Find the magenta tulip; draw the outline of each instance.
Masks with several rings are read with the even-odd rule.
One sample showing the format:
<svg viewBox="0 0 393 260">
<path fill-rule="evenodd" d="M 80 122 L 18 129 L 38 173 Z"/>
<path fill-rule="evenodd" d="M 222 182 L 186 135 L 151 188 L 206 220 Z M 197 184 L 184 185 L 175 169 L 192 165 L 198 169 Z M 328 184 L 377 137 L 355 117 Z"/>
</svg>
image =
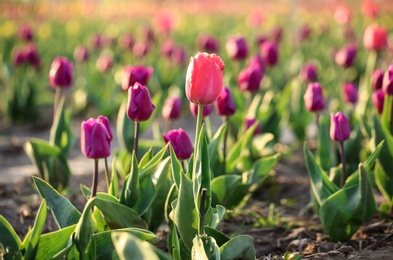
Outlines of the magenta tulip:
<svg viewBox="0 0 393 260">
<path fill-rule="evenodd" d="M 245 121 L 246 130 L 248 129 L 258 121 L 254 118 L 246 118 Z M 262 125 L 258 122 L 253 134 L 254 136 L 261 133 L 262 129 Z"/>
<path fill-rule="evenodd" d="M 81 46 L 77 46 L 74 51 L 74 58 L 76 62 L 82 63 L 87 61 L 89 57 L 89 52 L 86 46 L 79 45 Z"/>
<path fill-rule="evenodd" d="M 390 65 L 388 69 L 384 74 L 382 85 L 382 90 L 388 95 L 393 95 L 393 65 Z"/>
<path fill-rule="evenodd" d="M 249 66 L 240 72 L 238 76 L 237 81 L 239 85 L 241 91 L 246 91 L 255 92 L 259 90 L 261 81 L 263 77 L 263 75 L 259 66 Z"/>
<path fill-rule="evenodd" d="M 375 24 L 370 24 L 365 30 L 363 40 L 364 45 L 366 49 L 371 50 L 377 51 L 381 51 L 387 47 L 388 41 L 388 34 L 387 30 L 383 27 L 379 26 Z"/>
<path fill-rule="evenodd" d="M 349 121 L 346 115 L 341 112 L 337 112 L 335 115 L 331 113 L 330 132 L 330 136 L 331 140 L 339 142 L 343 142 L 349 139 L 351 130 L 350 126 Z"/>
<path fill-rule="evenodd" d="M 41 61 L 37 51 L 36 47 L 34 43 L 29 43 L 24 49 L 25 57 L 27 62 L 31 65 L 37 69 L 40 68 L 41 64 Z"/>
<path fill-rule="evenodd" d="M 81 146 L 82 153 L 88 158 L 96 159 L 105 158 L 110 156 L 110 146 L 112 138 L 112 134 L 109 123 L 108 119 L 104 116 L 99 116 L 97 119 L 91 118 L 89 120 L 81 122 L 81 134 L 80 138 Z"/>
<path fill-rule="evenodd" d="M 167 134 L 163 134 L 163 137 L 166 143 L 170 142 L 178 159 L 181 160 L 185 160 L 190 158 L 192 154 L 194 149 L 189 137 L 186 132 L 182 129 L 181 128 L 177 130 L 170 130 Z"/>
<path fill-rule="evenodd" d="M 107 72 L 112 68 L 113 64 L 113 59 L 111 55 L 107 54 L 103 54 L 97 59 L 96 63 L 96 67 L 98 71 L 103 72 Z"/>
<path fill-rule="evenodd" d="M 121 48 L 125 50 L 129 50 L 131 51 L 135 43 L 135 40 L 132 34 L 127 33 L 127 34 L 122 35 L 119 40 L 119 44 Z"/>
<path fill-rule="evenodd" d="M 49 81 L 51 86 L 54 87 L 67 88 L 71 87 L 73 76 L 73 65 L 67 58 L 61 57 L 56 57 L 52 63 L 51 66 L 49 74 Z"/>
<path fill-rule="evenodd" d="M 385 94 L 382 89 L 377 89 L 372 95 L 373 104 L 374 106 L 377 110 L 379 114 L 382 114 L 384 105 L 385 95 Z"/>
<path fill-rule="evenodd" d="M 229 116 L 233 115 L 236 111 L 236 107 L 233 101 L 233 100 L 229 87 L 224 87 L 219 97 L 216 101 L 215 106 L 217 113 L 218 114 L 222 116 Z"/>
<path fill-rule="evenodd" d="M 353 83 L 346 83 L 343 88 L 344 100 L 345 102 L 353 104 L 356 104 L 358 100 L 358 91 L 356 85 Z"/>
<path fill-rule="evenodd" d="M 240 36 L 233 36 L 229 37 L 226 43 L 226 50 L 229 57 L 234 60 L 243 60 L 247 57 L 249 49 L 247 42 L 245 38 Z"/>
<path fill-rule="evenodd" d="M 146 86 L 142 85 L 137 81 L 133 86 L 128 89 L 128 93 L 127 114 L 128 118 L 134 121 L 138 122 L 142 122 L 148 120 L 152 114 L 155 107 L 152 103 L 149 91 Z"/>
<path fill-rule="evenodd" d="M 213 104 L 209 104 L 211 105 L 207 105 L 203 106 L 203 110 L 202 115 L 204 117 L 209 116 L 213 110 Z M 198 114 L 198 105 L 194 103 L 190 102 L 190 110 L 193 116 L 194 114 L 195 118 Z"/>
<path fill-rule="evenodd" d="M 306 109 L 312 112 L 317 112 L 323 110 L 325 107 L 325 99 L 324 99 L 322 86 L 317 82 L 313 83 L 310 83 L 308 86 L 306 91 L 304 95 L 304 100 Z"/>
<path fill-rule="evenodd" d="M 335 59 L 336 64 L 345 68 L 349 68 L 349 67 L 353 66 L 354 62 L 356 58 L 357 53 L 357 49 L 355 45 L 351 44 L 336 52 Z"/>
<path fill-rule="evenodd" d="M 278 62 L 279 56 L 278 51 L 278 47 L 276 43 L 274 42 L 269 41 L 262 43 L 260 46 L 260 52 L 264 60 L 265 64 L 272 67 L 275 66 Z"/>
<path fill-rule="evenodd" d="M 165 102 L 162 111 L 162 115 L 164 119 L 168 120 L 172 120 L 180 118 L 182 106 L 182 102 L 180 98 L 176 96 L 170 96 L 172 97 L 168 97 Z"/>
<path fill-rule="evenodd" d="M 371 85 L 372 89 L 377 90 L 382 88 L 384 73 L 382 70 L 378 69 L 374 70 L 371 76 Z"/>
<path fill-rule="evenodd" d="M 19 67 L 21 65 L 26 62 L 26 56 L 23 50 L 24 49 L 13 50 L 12 61 L 13 59 L 13 64 L 15 67 Z"/>
<path fill-rule="evenodd" d="M 219 49 L 219 44 L 218 39 L 212 36 L 204 34 L 201 34 L 197 39 L 197 47 L 202 51 L 210 53 L 216 53 Z"/>
<path fill-rule="evenodd" d="M 205 105 L 212 104 L 218 97 L 221 93 L 223 86 L 223 75 L 222 71 L 225 66 L 221 58 L 215 54 L 198 53 L 193 57 L 191 57 L 186 76 L 186 94 L 188 99 L 193 103 L 200 105 Z"/>
<path fill-rule="evenodd" d="M 33 40 L 33 34 L 32 30 L 30 26 L 26 24 L 23 24 L 19 29 L 18 33 L 19 39 L 29 42 Z"/>
<path fill-rule="evenodd" d="M 247 63 L 247 67 L 254 66 L 258 66 L 262 74 L 263 73 L 265 72 L 265 64 L 263 59 L 261 55 L 259 54 L 254 54 L 256 55 L 251 56 Z"/>
<path fill-rule="evenodd" d="M 303 67 L 300 73 L 300 78 L 305 82 L 313 82 L 317 80 L 317 69 L 315 65 L 316 64 L 310 63 L 306 63 Z"/>
<path fill-rule="evenodd" d="M 128 87 L 134 86 L 136 82 L 141 83 L 139 84 L 146 86 L 152 74 L 154 69 L 151 67 L 146 67 L 141 65 L 137 65 L 135 66 L 126 66 L 123 73 L 122 84 L 122 88 L 125 92 L 126 91 L 130 88 Z"/>
</svg>

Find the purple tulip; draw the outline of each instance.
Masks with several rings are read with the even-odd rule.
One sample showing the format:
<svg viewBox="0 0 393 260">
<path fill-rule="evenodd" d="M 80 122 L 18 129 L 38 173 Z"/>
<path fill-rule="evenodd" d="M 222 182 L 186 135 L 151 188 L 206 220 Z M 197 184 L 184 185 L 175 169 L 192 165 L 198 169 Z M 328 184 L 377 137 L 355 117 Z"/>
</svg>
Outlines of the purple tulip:
<svg viewBox="0 0 393 260">
<path fill-rule="evenodd" d="M 164 119 L 168 120 L 172 120 L 180 118 L 182 106 L 182 102 L 180 98 L 176 96 L 170 96 L 172 97 L 168 97 L 165 102 L 162 111 L 162 115 Z"/>
<path fill-rule="evenodd" d="M 148 42 L 143 41 L 141 42 L 136 42 L 133 47 L 132 51 L 135 57 L 143 57 L 147 55 L 150 49 L 150 43 Z"/>
<path fill-rule="evenodd" d="M 74 51 L 74 58 L 76 62 L 82 63 L 87 61 L 89 57 L 89 52 L 86 46 L 79 45 L 81 46 L 77 46 Z"/>
<path fill-rule="evenodd" d="M 252 56 L 251 56 L 247 63 L 247 67 L 252 66 L 258 66 L 260 69 L 261 73 L 264 73 L 265 71 L 265 64 L 263 59 L 261 55 L 260 54 L 256 54 Z"/>
<path fill-rule="evenodd" d="M 134 39 L 133 35 L 128 33 L 129 34 L 125 34 L 120 37 L 119 42 L 120 47 L 125 50 L 132 50 L 133 47 L 135 43 L 135 39 Z"/>
<path fill-rule="evenodd" d="M 82 153 L 88 158 L 96 159 L 105 158 L 110 156 L 110 146 L 112 138 L 112 133 L 110 127 L 109 120 L 104 116 L 99 116 L 97 119 L 91 118 L 89 120 L 81 122 L 81 133 L 80 140 Z"/>
<path fill-rule="evenodd" d="M 265 62 L 268 66 L 275 66 L 278 62 L 279 57 L 277 44 L 275 42 L 267 41 L 269 42 L 264 42 L 264 43 L 260 45 L 260 51 L 263 58 Z"/>
<path fill-rule="evenodd" d="M 249 49 L 248 45 L 245 38 L 240 36 L 233 36 L 229 37 L 226 43 L 226 50 L 229 57 L 234 60 L 243 60 L 247 57 Z"/>
<path fill-rule="evenodd" d="M 246 118 L 245 121 L 246 130 L 250 128 L 253 124 L 257 122 L 258 121 L 254 118 Z M 261 133 L 262 129 L 262 125 L 259 123 L 257 123 L 257 125 L 254 131 L 253 136 L 254 136 Z"/>
<path fill-rule="evenodd" d="M 357 49 L 355 45 L 351 44 L 339 50 L 335 55 L 335 61 L 338 65 L 343 67 L 346 68 L 352 67 L 356 58 L 357 53 Z"/>
<path fill-rule="evenodd" d="M 379 114 L 382 114 L 384 105 L 385 95 L 385 94 L 382 89 L 378 89 L 372 94 L 372 98 L 374 106 L 377 110 Z"/>
<path fill-rule="evenodd" d="M 122 84 L 122 88 L 125 92 L 126 91 L 128 90 L 130 86 L 134 86 L 136 82 L 140 83 L 142 85 L 147 85 L 148 81 L 150 78 L 153 72 L 153 68 L 151 67 L 146 67 L 141 65 L 137 65 L 135 66 L 126 66 L 123 73 Z"/>
<path fill-rule="evenodd" d="M 35 43 L 29 43 L 25 48 L 24 52 L 25 54 L 26 59 L 29 64 L 33 66 L 37 69 L 41 66 L 41 61 L 39 56 L 35 45 L 33 44 Z"/>
<path fill-rule="evenodd" d="M 203 106 L 203 117 L 209 116 L 211 113 L 213 109 L 213 105 L 211 104 Z M 190 110 L 192 114 L 196 117 L 198 113 L 198 105 L 192 102 L 190 102 Z"/>
<path fill-rule="evenodd" d="M 265 35 L 260 35 L 258 36 L 257 36 L 255 41 L 257 45 L 258 46 L 259 46 L 265 42 L 269 40 L 268 39 L 269 37 Z"/>
<path fill-rule="evenodd" d="M 197 45 L 201 52 L 202 51 L 210 53 L 217 53 L 219 49 L 219 43 L 217 39 L 212 36 L 203 34 L 204 35 L 200 35 L 197 39 Z"/>
<path fill-rule="evenodd" d="M 249 66 L 240 72 L 238 76 L 237 81 L 239 85 L 241 91 L 246 91 L 255 92 L 259 90 L 261 81 L 263 77 L 263 75 L 259 66 Z"/>
<path fill-rule="evenodd" d="M 138 122 L 142 122 L 148 120 L 151 116 L 155 107 L 152 103 L 149 91 L 146 86 L 143 85 L 137 82 L 133 86 L 128 88 L 128 95 L 127 112 L 127 116 L 132 120 Z"/>
<path fill-rule="evenodd" d="M 107 72 L 112 68 L 113 64 L 113 59 L 111 55 L 107 54 L 103 54 L 97 59 L 96 66 L 97 70 L 104 73 L 105 72 Z"/>
<path fill-rule="evenodd" d="M 143 26 L 142 29 L 141 33 L 143 36 L 143 40 L 147 42 L 149 44 L 151 44 L 155 41 L 155 37 L 153 29 L 152 30 L 151 26 L 147 25 L 145 26 Z"/>
<path fill-rule="evenodd" d="M 317 69 L 315 65 L 316 64 L 310 63 L 306 63 L 303 67 L 300 73 L 300 78 L 305 82 L 313 82 L 317 80 Z"/>
<path fill-rule="evenodd" d="M 18 49 L 13 52 L 12 61 L 13 59 L 13 64 L 15 67 L 19 67 L 21 65 L 25 62 L 26 62 L 26 56 L 23 50 L 22 49 Z"/>
<path fill-rule="evenodd" d="M 174 64 L 179 65 L 181 65 L 185 63 L 186 59 L 186 54 L 184 48 L 179 47 L 177 46 L 173 51 L 171 54 L 171 60 Z"/>
<path fill-rule="evenodd" d="M 304 100 L 306 109 L 312 112 L 317 112 L 323 110 L 325 107 L 325 99 L 324 99 L 322 86 L 318 82 L 314 82 L 309 84 L 304 95 Z"/>
<path fill-rule="evenodd" d="M 71 87 L 72 83 L 73 75 L 73 65 L 67 58 L 63 57 L 56 57 L 52 63 L 51 66 L 49 74 L 49 81 L 51 86 L 55 88 L 58 87 L 63 88 L 67 88 Z"/>
<path fill-rule="evenodd" d="M 356 104 L 358 100 L 358 91 L 356 85 L 353 83 L 346 83 L 343 88 L 344 100 L 345 102 L 353 104 Z"/>
<path fill-rule="evenodd" d="M 374 70 L 371 76 L 371 85 L 372 89 L 377 90 L 382 88 L 384 73 L 382 70 L 378 69 Z"/>
<path fill-rule="evenodd" d="M 192 154 L 194 149 L 189 137 L 186 132 L 182 129 L 181 128 L 177 130 L 175 129 L 170 131 L 166 134 L 162 134 L 166 144 L 167 143 L 170 142 L 178 159 L 181 160 L 185 160 L 190 158 Z"/>
<path fill-rule="evenodd" d="M 302 24 L 304 25 L 300 26 L 298 33 L 298 38 L 299 42 L 302 42 L 310 38 L 312 31 L 312 30 L 311 26 L 307 24 Z"/>
<path fill-rule="evenodd" d="M 229 87 L 227 87 L 225 86 L 222 91 L 220 95 L 216 101 L 215 106 L 217 113 L 218 114 L 222 116 L 229 116 L 233 115 L 236 111 L 236 107 L 233 101 L 233 100 Z"/>
<path fill-rule="evenodd" d="M 33 40 L 33 34 L 32 30 L 30 26 L 26 24 L 23 24 L 19 29 L 18 33 L 19 39 L 29 42 Z"/>
<path fill-rule="evenodd" d="M 393 65 L 390 65 L 388 69 L 384 74 L 382 86 L 383 91 L 388 95 L 393 95 Z"/>
<path fill-rule="evenodd" d="M 347 119 L 346 115 L 341 112 L 337 112 L 335 115 L 331 113 L 330 132 L 330 136 L 331 140 L 339 142 L 343 142 L 349 139 L 351 130 L 348 118 Z"/>
<path fill-rule="evenodd" d="M 166 40 L 161 46 L 161 47 L 160 51 L 162 55 L 168 58 L 170 58 L 173 52 L 176 47 L 174 42 L 170 40 Z"/>
</svg>

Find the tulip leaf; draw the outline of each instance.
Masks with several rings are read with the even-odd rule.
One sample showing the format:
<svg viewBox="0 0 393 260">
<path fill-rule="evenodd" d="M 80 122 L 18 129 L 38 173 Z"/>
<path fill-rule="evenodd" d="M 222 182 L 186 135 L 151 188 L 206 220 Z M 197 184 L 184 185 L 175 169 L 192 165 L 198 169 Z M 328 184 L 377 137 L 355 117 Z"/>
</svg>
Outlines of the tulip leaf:
<svg viewBox="0 0 393 260">
<path fill-rule="evenodd" d="M 329 132 L 330 130 L 329 123 L 330 125 L 330 117 L 322 114 L 319 119 L 319 127 L 318 136 L 317 141 L 318 139 L 318 144 L 315 158 L 317 163 L 323 170 L 327 171 L 332 167 L 338 164 L 337 163 L 336 155 L 332 146 L 332 141 L 331 141 Z"/>
<path fill-rule="evenodd" d="M 138 165 L 136 157 L 134 153 L 133 153 L 132 157 L 131 170 L 129 174 L 126 178 L 125 180 L 125 184 L 123 187 L 120 203 L 121 203 L 131 208 L 136 208 L 140 198 L 139 174 L 138 169 Z"/>
<path fill-rule="evenodd" d="M 140 168 L 138 169 L 144 168 L 145 165 L 151 160 L 153 156 L 153 151 L 151 147 L 142 157 L 139 162 L 138 168 Z"/>
<path fill-rule="evenodd" d="M 208 260 L 220 260 L 220 252 L 216 242 L 214 238 L 207 236 L 196 236 L 193 240 L 193 244 L 191 254 L 192 259 L 197 260 L 201 259 Z"/>
<path fill-rule="evenodd" d="M 224 244 L 230 240 L 230 238 L 228 237 L 220 231 L 214 228 L 213 228 L 206 226 L 205 229 L 206 234 L 209 236 L 213 237 L 216 241 L 217 245 L 220 247 Z"/>
<path fill-rule="evenodd" d="M 1 245 L 9 252 L 4 256 L 6 257 L 18 254 L 20 246 L 21 246 L 21 242 L 18 236 L 15 231 L 12 227 L 10 223 L 1 215 L 0 216 L 0 235 L 1 233 L 0 240 L 0 245 Z"/>
<path fill-rule="evenodd" d="M 74 231 L 77 225 L 75 224 L 53 232 L 42 235 L 39 242 L 36 257 L 36 259 L 50 259 L 66 248 L 70 246 L 69 242 L 71 238 L 71 235 Z"/>
<path fill-rule="evenodd" d="M 37 254 L 38 246 L 42 232 L 46 219 L 47 214 L 46 201 L 47 200 L 43 199 L 37 213 L 35 221 L 29 236 L 27 236 L 25 241 L 23 242 L 23 246 L 26 250 L 24 254 L 24 258 L 27 259 L 35 259 Z"/>
<path fill-rule="evenodd" d="M 119 191 L 119 183 L 118 176 L 117 172 L 116 165 L 117 158 L 114 158 L 112 164 L 112 169 L 111 174 L 112 172 L 111 180 L 108 189 L 108 193 L 113 196 L 117 198 Z"/>
<path fill-rule="evenodd" d="M 33 177 L 33 181 L 41 197 L 46 200 L 48 208 L 50 209 L 57 224 L 59 228 L 64 228 L 78 223 L 81 214 L 71 203 L 68 199 L 62 196 L 45 181 L 37 177 Z"/>
<path fill-rule="evenodd" d="M 71 148 L 74 140 L 71 128 L 71 113 L 67 112 L 65 106 L 64 97 L 62 97 L 59 103 L 53 122 L 50 132 L 50 143 L 60 148 L 63 154 L 68 155 Z"/>
<path fill-rule="evenodd" d="M 208 152 L 210 156 L 210 165 L 212 170 L 212 174 L 215 176 L 219 176 L 225 174 L 223 170 L 223 166 L 222 153 L 219 149 L 223 141 L 225 136 L 228 129 L 228 125 L 229 124 L 225 123 L 220 126 L 216 133 L 210 141 L 208 148 Z"/>
<path fill-rule="evenodd" d="M 114 202 L 119 202 L 119 200 L 115 197 L 107 193 L 101 192 L 97 192 L 96 195 L 97 198 L 99 198 L 107 200 Z M 85 185 L 81 184 L 81 189 L 82 193 L 86 199 L 89 199 L 91 195 L 91 191 L 90 188 L 86 187 Z"/>
<path fill-rule="evenodd" d="M 176 187 L 179 191 L 180 187 L 179 189 L 181 178 L 181 177 L 183 174 L 183 170 L 181 165 L 173 149 L 172 145 L 169 145 L 170 149 L 171 164 L 172 172 L 172 177 L 176 186 Z"/>
<path fill-rule="evenodd" d="M 253 187 L 254 191 L 258 186 L 262 184 L 263 182 L 267 177 L 269 173 L 275 166 L 278 162 L 281 157 L 281 154 L 277 153 L 275 154 L 263 157 L 257 160 L 252 166 L 251 175 L 252 177 L 247 183 Z"/>
<path fill-rule="evenodd" d="M 92 212 L 92 207 L 94 206 L 96 198 L 90 198 L 86 204 L 78 223 L 76 227 L 73 235 L 73 239 L 76 246 L 80 255 L 81 255 L 80 258 L 84 259 L 86 256 L 86 252 L 91 242 L 93 233 Z"/>
<path fill-rule="evenodd" d="M 221 222 L 225 215 L 226 211 L 225 207 L 224 207 L 221 205 L 216 205 L 216 207 L 215 208 L 211 207 L 209 209 L 205 216 L 205 227 L 217 228 Z"/>
<path fill-rule="evenodd" d="M 221 257 L 222 260 L 240 259 L 247 260 L 253 260 L 257 257 L 256 256 L 253 239 L 251 236 L 245 235 L 240 235 L 231 239 L 220 247 L 220 251 Z"/>
<path fill-rule="evenodd" d="M 120 176 L 121 176 L 124 178 L 129 174 L 132 160 L 132 154 L 125 150 L 122 150 L 117 152 L 115 157 L 116 163 L 116 168 Z"/>
<path fill-rule="evenodd" d="M 310 179 L 311 188 L 316 199 L 319 205 L 320 205 L 331 195 L 338 191 L 339 189 L 334 183 L 330 181 L 327 175 L 320 167 L 316 162 L 314 157 L 308 148 L 306 143 L 304 143 L 304 150 L 306 165 Z"/>
<path fill-rule="evenodd" d="M 146 163 L 143 167 L 139 167 L 139 176 L 140 180 L 141 180 L 152 173 L 156 167 L 162 160 L 168 148 L 168 145 L 165 145 L 157 154 Z"/>
<path fill-rule="evenodd" d="M 122 103 L 119 109 L 116 125 L 116 130 L 117 136 L 121 149 L 126 150 L 130 153 L 132 153 L 133 149 L 134 141 L 134 130 L 135 126 L 134 122 L 127 117 L 127 99 L 125 99 Z"/>
<path fill-rule="evenodd" d="M 242 182 L 242 177 L 238 175 L 223 175 L 213 179 L 211 183 L 212 195 L 212 205 L 214 206 L 218 204 L 222 205 L 226 208 L 233 209 L 240 204 L 240 203 L 249 192 L 249 185 Z"/>
<path fill-rule="evenodd" d="M 152 178 L 151 176 L 147 176 L 147 177 L 140 181 L 140 195 L 136 210 L 140 215 L 142 215 L 146 213 L 149 209 L 151 205 L 156 197 L 157 193 L 157 191 L 154 184 L 153 183 Z"/>
<path fill-rule="evenodd" d="M 353 185 L 349 187 L 345 186 L 325 200 L 321 206 L 319 211 L 321 220 L 325 233 L 329 235 L 331 240 L 336 242 L 349 239 L 357 230 L 362 224 L 366 220 L 371 217 L 376 210 L 377 209 L 372 190 L 368 177 L 367 171 L 365 169 L 361 164 L 358 171 L 359 181 L 358 185 Z"/>
</svg>

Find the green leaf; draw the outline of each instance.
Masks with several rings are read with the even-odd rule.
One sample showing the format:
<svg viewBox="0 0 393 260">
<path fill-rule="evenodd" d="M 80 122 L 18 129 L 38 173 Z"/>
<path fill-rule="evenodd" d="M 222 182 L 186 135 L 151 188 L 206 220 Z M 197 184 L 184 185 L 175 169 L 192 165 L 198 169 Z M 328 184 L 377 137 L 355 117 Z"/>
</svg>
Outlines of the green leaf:
<svg viewBox="0 0 393 260">
<path fill-rule="evenodd" d="M 73 239 L 81 258 L 84 259 L 87 257 L 86 253 L 90 243 L 91 243 L 93 233 L 92 212 L 96 198 L 90 198 L 87 203 L 76 227 L 74 232 Z"/>
<path fill-rule="evenodd" d="M 242 177 L 237 175 L 223 175 L 213 179 L 211 183 L 212 196 L 213 200 L 212 201 L 212 205 L 214 206 L 218 204 L 223 205 L 225 208 L 232 209 L 239 205 L 240 203 L 249 192 L 249 185 L 242 182 Z"/>
<path fill-rule="evenodd" d="M 116 168 L 120 176 L 121 176 L 124 178 L 129 174 L 132 160 L 132 154 L 125 150 L 122 150 L 117 152 L 115 157 L 116 163 Z"/>
<path fill-rule="evenodd" d="M 37 213 L 35 221 L 33 227 L 31 231 L 31 236 L 29 236 L 28 240 L 23 242 L 24 246 L 26 249 L 24 256 L 25 259 L 35 259 L 41 234 L 45 223 L 47 214 L 46 201 L 47 200 L 43 199 Z"/>
<path fill-rule="evenodd" d="M 147 259 L 152 260 L 158 260 L 160 259 L 155 252 L 152 246 L 147 242 L 141 240 L 131 234 L 122 232 L 112 232 L 111 235 L 114 246 L 120 260 L 134 259 L 135 260 L 143 260 Z"/>
<path fill-rule="evenodd" d="M 325 233 L 329 235 L 331 240 L 336 242 L 349 239 L 357 230 L 362 224 L 366 220 L 375 212 L 377 208 L 371 186 L 368 177 L 368 175 L 364 167 L 360 164 L 359 169 L 359 181 L 358 185 L 354 185 L 349 187 L 344 187 L 332 195 L 326 200 L 323 203 L 320 208 L 320 217 Z"/>
<path fill-rule="evenodd" d="M 96 197 L 101 199 L 108 200 L 114 202 L 119 202 L 119 200 L 115 197 L 107 193 L 101 192 L 97 192 L 96 195 Z M 89 199 L 91 195 L 91 189 L 86 186 L 82 184 L 79 186 L 81 187 L 81 191 L 83 195 L 86 199 Z"/>
<path fill-rule="evenodd" d="M 116 197 L 118 196 L 119 190 L 119 184 L 118 175 L 116 167 L 116 162 L 117 158 L 114 158 L 112 164 L 112 174 L 110 184 L 108 188 L 108 193 L 113 196 Z"/>
<path fill-rule="evenodd" d="M 225 234 L 214 228 L 206 226 L 205 229 L 206 234 L 209 236 L 214 237 L 218 246 L 220 247 L 224 244 L 230 240 L 230 238 L 225 235 Z"/>
<path fill-rule="evenodd" d="M 157 193 L 155 186 L 153 183 L 151 175 L 150 175 L 141 180 L 139 185 L 140 187 L 140 197 L 136 211 L 141 215 L 145 214 L 149 209 L 151 205 L 156 197 Z"/>
<path fill-rule="evenodd" d="M 222 171 L 223 167 L 222 156 L 219 156 L 223 153 L 220 150 L 220 146 L 222 143 L 224 139 L 224 137 L 228 129 L 228 125 L 229 124 L 226 123 L 222 124 L 213 137 L 208 146 L 208 152 L 210 156 L 210 163 L 212 171 L 213 176 L 219 176 L 223 174 L 225 174 L 226 173 Z"/>
<path fill-rule="evenodd" d="M 131 171 L 127 177 L 126 180 L 123 190 L 124 198 L 122 196 L 120 202 L 125 205 L 131 208 L 135 209 L 139 206 L 138 205 L 140 198 L 139 174 L 138 169 L 138 165 L 136 157 L 134 152 L 132 156 L 133 158 L 131 166 Z"/>
<path fill-rule="evenodd" d="M 319 119 L 318 144 L 316 154 L 316 161 L 318 165 L 320 165 L 323 170 L 327 171 L 332 167 L 336 165 L 337 165 L 337 161 L 336 156 L 334 150 L 332 146 L 332 141 L 331 141 L 329 132 L 330 130 L 330 117 L 322 114 Z"/>
<path fill-rule="evenodd" d="M 252 179 L 251 179 L 249 184 L 254 186 L 255 185 L 259 185 L 263 183 L 263 182 L 267 177 L 269 173 L 275 166 L 278 162 L 281 156 L 281 154 L 277 153 L 275 154 L 263 157 L 257 160 L 252 166 Z"/>
<path fill-rule="evenodd" d="M 330 181 L 327 175 L 320 167 L 316 162 L 314 157 L 310 151 L 307 147 L 306 143 L 304 143 L 304 150 L 306 165 L 310 178 L 310 182 L 313 193 L 319 205 L 320 205 L 331 195 L 338 191 L 339 189 L 335 184 Z"/>
<path fill-rule="evenodd" d="M 50 132 L 50 143 L 61 148 L 63 154 L 68 155 L 71 148 L 74 142 L 74 140 L 71 128 L 71 113 L 66 111 L 64 97 L 62 97 L 58 105 L 58 108 Z"/>
<path fill-rule="evenodd" d="M 64 228 L 78 223 L 81 214 L 71 203 L 68 199 L 62 196 L 45 181 L 37 177 L 33 177 L 33 181 L 41 197 L 46 200 L 48 208 L 50 209 L 57 224 L 59 228 Z"/>
<path fill-rule="evenodd" d="M 193 240 L 193 245 L 191 255 L 191 259 L 198 260 L 220 260 L 220 252 L 218 247 L 214 238 L 207 236 L 196 236 Z"/>
<path fill-rule="evenodd" d="M 36 257 L 36 259 L 50 259 L 59 253 L 66 248 L 70 246 L 69 241 L 71 239 L 71 235 L 74 231 L 76 227 L 76 223 L 75 225 L 69 226 L 65 228 L 49 233 L 42 235 L 39 242 Z"/>
<path fill-rule="evenodd" d="M 165 145 L 157 154 L 142 167 L 139 167 L 139 178 L 142 179 L 146 178 L 146 176 L 150 175 L 154 170 L 159 163 L 161 162 L 164 155 L 168 148 L 168 145 Z"/>
<path fill-rule="evenodd" d="M 14 254 L 19 251 L 20 245 L 21 247 L 21 242 L 19 238 L 10 223 L 1 215 L 0 216 L 0 235 L 1 233 L 0 240 L 0 244 L 2 244 L 4 248 L 8 251 L 10 255 Z"/>
<path fill-rule="evenodd" d="M 153 151 L 151 147 L 142 157 L 139 162 L 138 168 L 140 169 L 145 167 L 146 164 L 151 160 L 153 156 Z"/>
<path fill-rule="evenodd" d="M 240 259 L 245 260 L 253 260 L 256 258 L 254 245 L 253 240 L 253 238 L 247 235 L 240 235 L 233 238 L 224 244 L 220 247 L 221 259 L 224 260 Z"/>
<path fill-rule="evenodd" d="M 130 153 L 132 153 L 133 149 L 134 139 L 134 126 L 135 128 L 134 122 L 127 117 L 127 100 L 125 99 L 122 103 L 119 109 L 116 125 L 116 129 L 117 137 L 119 141 L 119 144 L 122 150 L 126 150 Z"/>
<path fill-rule="evenodd" d="M 180 189 L 179 185 L 180 186 L 181 177 L 183 174 L 183 170 L 179 161 L 177 158 L 172 146 L 170 144 L 170 155 L 171 159 L 172 177 L 173 179 L 177 189 L 179 190 Z"/>
</svg>

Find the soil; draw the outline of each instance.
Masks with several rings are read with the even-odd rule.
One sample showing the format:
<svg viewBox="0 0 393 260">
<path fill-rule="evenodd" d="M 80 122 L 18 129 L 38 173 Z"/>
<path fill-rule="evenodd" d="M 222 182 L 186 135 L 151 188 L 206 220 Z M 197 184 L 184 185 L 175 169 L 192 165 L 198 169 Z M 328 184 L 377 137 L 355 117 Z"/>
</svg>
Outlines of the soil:
<svg viewBox="0 0 393 260">
<path fill-rule="evenodd" d="M 377 214 L 363 226 L 359 230 L 349 241 L 333 243 L 323 233 L 321 224 L 317 216 L 308 207 L 310 200 L 310 192 L 308 176 L 304 163 L 304 158 L 301 150 L 297 150 L 290 156 L 281 160 L 274 169 L 272 181 L 258 189 L 242 208 L 228 212 L 225 220 L 220 229 L 227 235 L 246 234 L 253 236 L 257 259 L 284 259 L 283 255 L 287 252 L 302 254 L 302 259 L 391 259 L 393 254 L 393 222 L 383 221 Z M 41 201 L 39 196 L 33 187 L 31 175 L 35 174 L 34 168 L 23 151 L 22 144 L 27 136 L 48 137 L 48 132 L 46 128 L 41 130 L 5 131 L 0 143 L 0 212 L 11 224 L 22 240 L 30 226 L 34 224 L 35 216 Z M 77 145 L 70 159 L 72 163 L 83 169 L 72 175 L 69 189 L 66 195 L 81 212 L 86 202 L 80 191 L 80 184 L 90 186 L 92 164 L 78 153 Z M 56 225 L 51 215 L 48 215 L 44 233 L 56 230 Z M 158 245 L 161 249 L 166 249 L 165 234 L 165 228 L 158 235 L 162 236 L 162 240 Z M 98 191 L 105 191 L 106 184 L 104 178 L 100 180 Z M 17 175 L 22 171 L 26 173 Z"/>
</svg>

